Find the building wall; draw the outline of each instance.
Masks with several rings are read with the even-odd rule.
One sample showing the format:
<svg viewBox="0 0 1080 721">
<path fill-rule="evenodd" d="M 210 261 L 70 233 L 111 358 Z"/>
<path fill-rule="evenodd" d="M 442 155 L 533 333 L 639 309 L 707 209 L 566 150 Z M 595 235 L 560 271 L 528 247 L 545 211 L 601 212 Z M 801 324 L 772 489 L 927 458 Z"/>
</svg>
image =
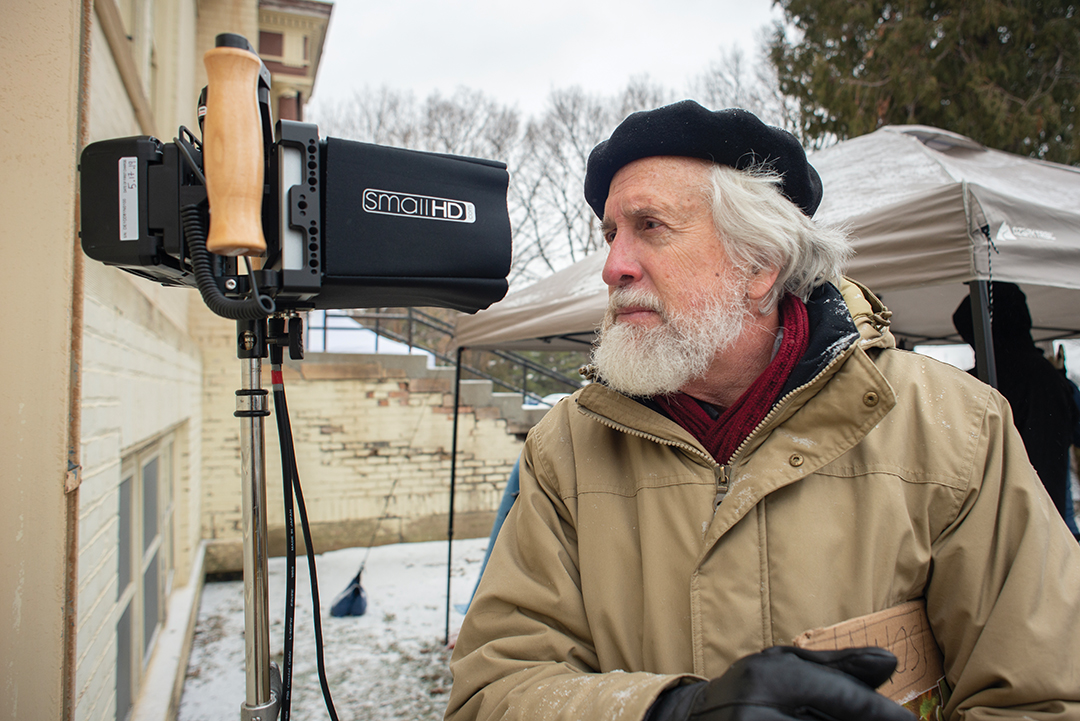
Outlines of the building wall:
<svg viewBox="0 0 1080 721">
<path fill-rule="evenodd" d="M 117 570 L 118 564 L 119 487 L 123 460 L 134 450 L 168 433 L 173 442 L 174 507 L 172 589 L 188 584 L 191 560 L 199 540 L 199 528 L 189 521 L 199 513 L 190 506 L 199 496 L 200 383 L 201 365 L 199 351 L 183 329 L 175 325 L 136 285 L 145 281 L 123 277 L 120 271 L 88 262 L 86 288 L 82 408 L 84 475 L 80 508 L 80 552 L 77 690 L 79 718 L 109 718 L 115 685 L 116 629 L 122 608 L 118 604 Z"/>
<path fill-rule="evenodd" d="M 442 539 L 447 533 L 453 418 L 453 368 L 428 369 L 423 357 L 315 354 L 302 362 L 287 362 L 284 376 L 299 471 L 316 551 L 369 544 Z M 216 540 L 207 563 L 212 570 L 239 569 L 241 529 L 241 467 L 234 391 L 240 387 L 240 363 L 235 356 L 235 325 L 193 307 L 193 329 L 204 354 L 203 435 L 203 537 Z M 455 507 L 455 536 L 487 535 L 510 471 L 520 452 L 522 441 L 507 425 L 504 409 L 482 393 L 461 408 Z M 266 419 L 267 508 L 271 555 L 284 553 L 284 523 L 280 465 L 275 416 Z M 270 389 L 270 364 L 263 362 L 263 387 Z"/>
<path fill-rule="evenodd" d="M 58 719 L 68 710 L 68 613 L 74 610 L 65 595 L 70 571 L 67 553 L 75 538 L 74 510 L 78 502 L 77 475 L 68 465 L 79 460 L 72 436 L 73 356 L 72 352 L 73 296 L 78 269 L 76 262 L 75 198 L 83 8 L 76 0 L 4 3 L 0 35 L 0 57 L 6 70 L 0 80 L 0 190 L 6 210 L 0 252 L 6 276 L 0 294 L 7 312 L 1 358 L 5 372 L 0 384 L 0 493 L 4 500 L 0 507 L 0 645 L 5 663 L 0 664 L 0 719 L 31 718 Z"/>
<path fill-rule="evenodd" d="M 196 84 L 200 88 L 206 84 L 206 71 L 201 59 L 204 53 L 215 46 L 215 37 L 220 33 L 228 32 L 245 36 L 253 46 L 257 45 L 259 28 L 257 0 L 197 0 L 199 24 L 196 41 L 196 48 L 198 60 L 196 71 Z"/>
</svg>

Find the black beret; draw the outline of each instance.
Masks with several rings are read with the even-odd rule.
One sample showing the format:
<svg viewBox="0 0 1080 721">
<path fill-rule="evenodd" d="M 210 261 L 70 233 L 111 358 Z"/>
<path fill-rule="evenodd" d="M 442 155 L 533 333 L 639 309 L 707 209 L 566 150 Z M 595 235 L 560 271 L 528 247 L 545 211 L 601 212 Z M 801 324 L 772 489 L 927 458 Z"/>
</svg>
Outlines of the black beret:
<svg viewBox="0 0 1080 721">
<path fill-rule="evenodd" d="M 822 198 L 821 181 L 797 139 L 786 131 L 766 125 L 750 112 L 739 109 L 711 111 L 690 99 L 666 106 L 631 114 L 615 130 L 609 139 L 598 144 L 590 154 L 584 185 L 585 198 L 598 217 L 602 218 L 611 182 L 618 170 L 635 160 L 655 156 L 677 156 L 699 158 L 739 169 L 763 163 L 782 176 L 781 192 L 808 216 L 812 217 Z"/>
</svg>

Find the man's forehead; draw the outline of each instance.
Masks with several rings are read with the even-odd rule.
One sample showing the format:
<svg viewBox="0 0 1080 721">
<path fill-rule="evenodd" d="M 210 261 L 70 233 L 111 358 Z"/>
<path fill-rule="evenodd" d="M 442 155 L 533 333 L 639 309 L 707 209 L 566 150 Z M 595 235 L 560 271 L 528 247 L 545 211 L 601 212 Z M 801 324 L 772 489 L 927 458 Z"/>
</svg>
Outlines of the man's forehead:
<svg viewBox="0 0 1080 721">
<path fill-rule="evenodd" d="M 633 217 L 661 212 L 683 212 L 701 203 L 707 180 L 707 171 L 711 163 L 697 159 L 666 156 L 655 156 L 635 161 L 621 168 L 612 180 L 605 210 L 604 223 L 609 222 L 612 212 Z"/>
<path fill-rule="evenodd" d="M 715 164 L 709 161 L 701 159 L 677 156 L 650 156 L 635 160 L 621 167 L 613 176 L 610 189 L 613 190 L 620 179 L 624 180 L 628 177 L 659 178 L 675 178 L 682 177 L 688 180 L 699 180 L 704 178 L 707 170 Z"/>
</svg>

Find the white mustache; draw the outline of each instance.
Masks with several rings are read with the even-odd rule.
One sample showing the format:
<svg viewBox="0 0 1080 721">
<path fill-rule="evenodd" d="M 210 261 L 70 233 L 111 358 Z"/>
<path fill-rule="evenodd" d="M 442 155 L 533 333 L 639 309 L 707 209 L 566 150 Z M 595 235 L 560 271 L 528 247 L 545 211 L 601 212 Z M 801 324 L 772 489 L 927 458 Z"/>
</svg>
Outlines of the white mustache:
<svg viewBox="0 0 1080 721">
<path fill-rule="evenodd" d="M 651 292 L 639 289 L 616 288 L 609 293 L 608 312 L 613 316 L 616 310 L 629 307 L 638 307 L 653 311 L 659 314 L 662 320 L 668 320 L 668 314 L 661 300 Z"/>
</svg>

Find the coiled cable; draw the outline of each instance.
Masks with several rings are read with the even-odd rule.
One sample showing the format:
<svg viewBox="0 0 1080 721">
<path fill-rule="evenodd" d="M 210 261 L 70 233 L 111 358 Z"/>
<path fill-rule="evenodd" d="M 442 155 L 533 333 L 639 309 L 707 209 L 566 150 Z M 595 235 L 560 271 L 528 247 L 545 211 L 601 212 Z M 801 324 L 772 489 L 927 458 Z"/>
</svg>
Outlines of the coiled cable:
<svg viewBox="0 0 1080 721">
<path fill-rule="evenodd" d="M 206 237 L 198 205 L 190 204 L 183 207 L 180 212 L 185 237 L 197 287 L 207 307 L 216 314 L 222 317 L 234 320 L 256 320 L 268 317 L 276 311 L 276 305 L 270 296 L 260 293 L 253 276 L 249 274 L 252 284 L 252 297 L 244 299 L 232 299 L 225 296 L 216 284 L 213 273 L 210 254 L 206 246 Z"/>
</svg>

